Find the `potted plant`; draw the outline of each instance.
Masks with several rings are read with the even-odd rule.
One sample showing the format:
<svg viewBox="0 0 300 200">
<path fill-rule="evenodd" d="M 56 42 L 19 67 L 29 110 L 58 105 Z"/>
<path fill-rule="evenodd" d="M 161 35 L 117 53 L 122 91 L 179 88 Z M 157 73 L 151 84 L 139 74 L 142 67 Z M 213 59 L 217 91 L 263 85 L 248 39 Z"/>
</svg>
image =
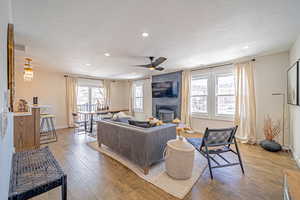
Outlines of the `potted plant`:
<svg viewBox="0 0 300 200">
<path fill-rule="evenodd" d="M 271 116 L 267 115 L 264 120 L 264 130 L 265 140 L 261 141 L 260 144 L 264 149 L 268 151 L 275 152 L 281 151 L 282 148 L 281 145 L 274 140 L 280 133 L 281 131 L 281 122 L 279 119 L 276 123 L 269 117 Z"/>
</svg>

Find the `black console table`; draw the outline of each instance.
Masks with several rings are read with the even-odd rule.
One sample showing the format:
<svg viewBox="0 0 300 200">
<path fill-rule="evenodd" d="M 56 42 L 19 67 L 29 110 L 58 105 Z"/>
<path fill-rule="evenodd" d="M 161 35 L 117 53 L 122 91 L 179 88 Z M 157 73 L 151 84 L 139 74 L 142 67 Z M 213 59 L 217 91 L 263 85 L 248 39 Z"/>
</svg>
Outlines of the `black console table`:
<svg viewBox="0 0 300 200">
<path fill-rule="evenodd" d="M 33 197 L 53 189 L 57 187 L 62 186 L 61 194 L 62 196 L 62 200 L 67 200 L 67 175 L 63 171 L 54 157 L 47 146 L 44 148 L 23 152 L 14 153 L 12 163 L 12 170 L 10 179 L 9 200 L 25 200 Z"/>
</svg>

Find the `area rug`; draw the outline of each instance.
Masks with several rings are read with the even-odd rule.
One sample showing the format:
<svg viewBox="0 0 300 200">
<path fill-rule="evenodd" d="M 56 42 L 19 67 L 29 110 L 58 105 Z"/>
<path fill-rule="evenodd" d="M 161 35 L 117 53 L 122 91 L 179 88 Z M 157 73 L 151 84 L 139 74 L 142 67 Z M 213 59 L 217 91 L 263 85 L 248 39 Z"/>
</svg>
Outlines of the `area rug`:
<svg viewBox="0 0 300 200">
<path fill-rule="evenodd" d="M 204 157 L 202 157 L 199 153 L 195 152 L 195 157 L 194 166 L 191 178 L 186 180 L 177 180 L 172 178 L 167 174 L 165 170 L 165 165 L 163 161 L 151 167 L 148 176 L 144 174 L 140 167 L 139 167 L 124 157 L 114 152 L 106 146 L 102 145 L 101 148 L 99 147 L 97 141 L 88 143 L 91 148 L 108 156 L 114 159 L 122 164 L 131 170 L 141 178 L 161 189 L 170 194 L 182 200 L 190 190 L 207 167 L 207 162 Z"/>
</svg>

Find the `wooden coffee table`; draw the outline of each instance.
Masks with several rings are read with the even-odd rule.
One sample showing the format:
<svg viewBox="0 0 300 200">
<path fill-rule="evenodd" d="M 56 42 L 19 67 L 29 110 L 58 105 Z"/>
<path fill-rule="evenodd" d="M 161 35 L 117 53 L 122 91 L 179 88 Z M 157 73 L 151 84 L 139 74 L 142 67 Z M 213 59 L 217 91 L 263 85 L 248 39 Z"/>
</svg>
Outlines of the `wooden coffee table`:
<svg viewBox="0 0 300 200">
<path fill-rule="evenodd" d="M 203 133 L 197 132 L 193 133 L 189 133 L 183 132 L 185 133 L 181 133 L 181 137 L 182 136 L 186 138 L 202 138 L 203 137 Z"/>
<path fill-rule="evenodd" d="M 197 132 L 196 131 L 193 133 L 188 133 L 185 131 L 184 130 L 185 125 L 183 124 L 179 124 L 178 126 L 177 124 L 176 131 L 177 135 L 179 136 L 179 135 L 184 137 L 187 138 L 197 138 L 201 137 L 199 138 L 203 137 L 203 133 Z"/>
</svg>

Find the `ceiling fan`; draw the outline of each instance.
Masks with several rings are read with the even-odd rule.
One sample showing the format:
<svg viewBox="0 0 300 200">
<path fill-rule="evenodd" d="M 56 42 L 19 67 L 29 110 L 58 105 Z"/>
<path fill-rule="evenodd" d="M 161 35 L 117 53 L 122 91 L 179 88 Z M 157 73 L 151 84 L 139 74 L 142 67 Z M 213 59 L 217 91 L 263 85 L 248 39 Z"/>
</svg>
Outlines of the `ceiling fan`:
<svg viewBox="0 0 300 200">
<path fill-rule="evenodd" d="M 164 57 L 160 57 L 154 60 L 154 58 L 155 57 L 151 56 L 148 58 L 150 59 L 150 63 L 145 65 L 136 65 L 134 66 L 140 67 L 149 68 L 147 69 L 154 70 L 162 71 L 165 69 L 162 67 L 157 67 L 165 61 L 168 59 Z"/>
</svg>

